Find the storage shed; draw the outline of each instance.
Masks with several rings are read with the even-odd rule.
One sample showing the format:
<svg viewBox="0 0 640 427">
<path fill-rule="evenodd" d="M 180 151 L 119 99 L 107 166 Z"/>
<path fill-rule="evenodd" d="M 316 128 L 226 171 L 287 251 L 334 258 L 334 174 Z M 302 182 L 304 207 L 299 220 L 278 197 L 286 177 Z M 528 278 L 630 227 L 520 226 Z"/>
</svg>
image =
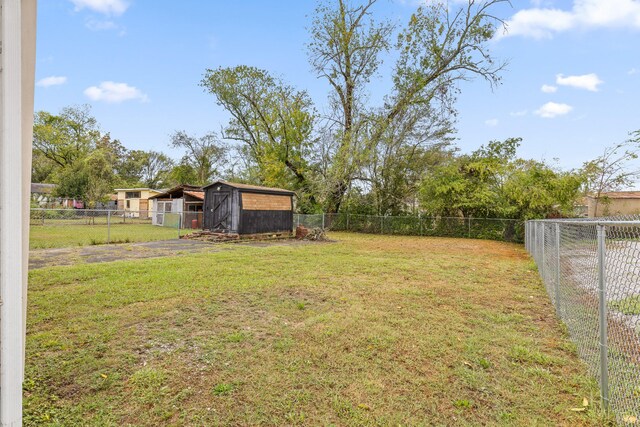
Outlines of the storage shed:
<svg viewBox="0 0 640 427">
<path fill-rule="evenodd" d="M 241 234 L 292 232 L 293 228 L 293 192 L 288 190 L 221 181 L 217 181 L 204 187 L 204 228 L 209 230 Z"/>
<path fill-rule="evenodd" d="M 156 209 L 153 213 L 152 221 L 152 225 L 176 227 L 176 214 L 178 214 L 177 218 L 181 218 L 182 222 L 179 228 L 202 228 L 203 207 L 204 193 L 201 187 L 192 185 L 182 184 L 148 198 L 153 201 Z"/>
</svg>

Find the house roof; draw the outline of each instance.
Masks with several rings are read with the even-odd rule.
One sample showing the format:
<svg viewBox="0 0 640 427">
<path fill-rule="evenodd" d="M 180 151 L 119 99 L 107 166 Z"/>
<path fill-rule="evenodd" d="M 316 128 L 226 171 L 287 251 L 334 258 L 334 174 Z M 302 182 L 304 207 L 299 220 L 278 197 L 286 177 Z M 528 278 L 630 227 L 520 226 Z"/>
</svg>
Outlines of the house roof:
<svg viewBox="0 0 640 427">
<path fill-rule="evenodd" d="M 183 193 L 189 195 L 200 200 L 204 200 L 204 192 L 202 191 L 202 187 L 186 184 L 181 184 L 170 189 L 150 197 L 150 199 L 155 199 L 178 197 L 182 197 Z"/>
<path fill-rule="evenodd" d="M 136 187 L 134 188 L 117 188 L 113 190 L 116 191 L 143 191 L 145 190 L 155 192 L 160 192 L 160 190 L 158 190 L 146 187 Z"/>
<path fill-rule="evenodd" d="M 640 199 L 640 191 L 618 191 L 616 192 L 603 192 L 600 194 L 600 198 L 619 199 Z M 598 198 L 595 194 L 591 194 L 587 196 L 592 199 L 596 199 Z"/>
<path fill-rule="evenodd" d="M 44 194 L 51 194 L 56 187 L 56 184 L 40 183 L 32 183 L 31 186 L 31 193 Z"/>
<path fill-rule="evenodd" d="M 219 184 L 223 184 L 238 189 L 258 192 L 262 192 L 279 193 L 291 195 L 295 194 L 294 192 L 289 190 L 277 188 L 252 185 L 248 184 L 234 183 L 222 180 L 219 180 L 214 182 L 203 187 L 205 189 L 213 186 Z"/>
</svg>

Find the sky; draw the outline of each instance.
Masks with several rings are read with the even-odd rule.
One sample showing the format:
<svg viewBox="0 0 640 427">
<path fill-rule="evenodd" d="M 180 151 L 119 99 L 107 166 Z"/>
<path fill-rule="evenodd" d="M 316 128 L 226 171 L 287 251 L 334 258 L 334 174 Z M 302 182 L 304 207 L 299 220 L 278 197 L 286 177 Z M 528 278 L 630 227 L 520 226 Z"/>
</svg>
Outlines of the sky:
<svg viewBox="0 0 640 427">
<path fill-rule="evenodd" d="M 70 105 L 89 104 L 102 129 L 131 149 L 164 151 L 177 159 L 182 154 L 169 148 L 170 134 L 179 129 L 195 135 L 222 129 L 230 117 L 199 84 L 207 68 L 246 65 L 262 68 L 300 89 L 307 89 L 320 113 L 327 106 L 328 84 L 314 75 L 309 64 L 305 46 L 309 39 L 308 31 L 316 2 L 312 0 L 173 0 L 48 0 L 39 2 L 37 44 L 35 109 L 55 113 Z M 462 152 L 470 152 L 491 140 L 519 137 L 524 138 L 518 153 L 522 157 L 548 161 L 566 170 L 575 168 L 601 154 L 606 146 L 626 140 L 631 132 L 640 128 L 640 0 L 512 0 L 511 5 L 501 3 L 493 12 L 507 23 L 507 33 L 501 31 L 489 45 L 495 59 L 508 61 L 499 86 L 493 89 L 482 79 L 462 83 L 457 104 L 456 143 Z M 420 3 L 436 0 L 379 0 L 373 8 L 376 17 L 404 25 Z M 371 105 L 377 105 L 390 86 L 388 71 L 392 64 L 389 60 L 369 88 Z M 466 0 L 449 0 L 452 5 Z"/>
</svg>

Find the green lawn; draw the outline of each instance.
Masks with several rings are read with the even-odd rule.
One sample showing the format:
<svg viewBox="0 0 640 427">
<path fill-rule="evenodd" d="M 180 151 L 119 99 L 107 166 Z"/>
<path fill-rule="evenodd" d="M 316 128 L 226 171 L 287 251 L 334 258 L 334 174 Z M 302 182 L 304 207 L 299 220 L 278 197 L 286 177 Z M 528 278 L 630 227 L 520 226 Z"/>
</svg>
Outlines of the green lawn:
<svg viewBox="0 0 640 427">
<path fill-rule="evenodd" d="M 506 243 L 456 239 L 382 236 L 332 233 L 337 242 L 265 246 L 233 245 L 220 252 L 143 260 L 47 268 L 30 272 L 28 325 L 24 415 L 26 425 L 343 425 L 603 425 L 605 421 L 599 408 L 598 392 L 557 321 L 534 267 L 521 246 Z"/>
<path fill-rule="evenodd" d="M 30 230 L 30 249 L 54 248 L 103 244 L 107 243 L 108 229 L 106 224 L 87 225 L 75 221 L 69 224 L 43 225 L 31 225 Z M 176 239 L 178 235 L 178 230 L 173 228 L 154 226 L 150 224 L 127 223 L 123 224 L 112 224 L 110 228 L 110 243 L 141 242 L 157 240 Z M 186 234 L 191 230 L 182 230 L 180 234 Z"/>
</svg>

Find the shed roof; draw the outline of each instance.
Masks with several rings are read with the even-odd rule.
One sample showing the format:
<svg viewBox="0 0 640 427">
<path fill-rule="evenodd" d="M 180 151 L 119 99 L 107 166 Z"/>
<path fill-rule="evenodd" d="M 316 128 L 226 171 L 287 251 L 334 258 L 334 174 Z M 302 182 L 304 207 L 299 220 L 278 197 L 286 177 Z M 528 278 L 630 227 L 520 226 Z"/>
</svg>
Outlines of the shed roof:
<svg viewBox="0 0 640 427">
<path fill-rule="evenodd" d="M 186 191 L 185 189 L 184 194 L 189 195 L 200 200 L 204 201 L 204 191 Z"/>
<path fill-rule="evenodd" d="M 603 192 L 600 194 L 600 198 L 621 199 L 640 199 L 640 191 L 618 191 L 616 192 Z M 595 194 L 591 194 L 587 197 L 594 199 L 599 198 Z"/>
<path fill-rule="evenodd" d="M 153 192 L 161 192 L 161 190 L 154 189 L 146 187 L 134 187 L 132 188 L 117 188 L 113 190 L 116 191 L 142 191 L 147 190 Z"/>
<path fill-rule="evenodd" d="M 150 197 L 150 199 L 157 199 L 169 197 L 181 197 L 185 194 L 189 195 L 200 200 L 204 200 L 204 192 L 202 191 L 202 187 L 186 184 L 181 184 L 163 192 Z"/>
<path fill-rule="evenodd" d="M 247 184 L 238 183 L 234 183 L 222 180 L 219 180 L 214 182 L 203 187 L 205 189 L 213 186 L 219 184 L 223 184 L 241 190 L 257 192 L 278 193 L 290 195 L 296 194 L 292 191 L 284 189 L 270 187 L 266 187 Z"/>
</svg>

